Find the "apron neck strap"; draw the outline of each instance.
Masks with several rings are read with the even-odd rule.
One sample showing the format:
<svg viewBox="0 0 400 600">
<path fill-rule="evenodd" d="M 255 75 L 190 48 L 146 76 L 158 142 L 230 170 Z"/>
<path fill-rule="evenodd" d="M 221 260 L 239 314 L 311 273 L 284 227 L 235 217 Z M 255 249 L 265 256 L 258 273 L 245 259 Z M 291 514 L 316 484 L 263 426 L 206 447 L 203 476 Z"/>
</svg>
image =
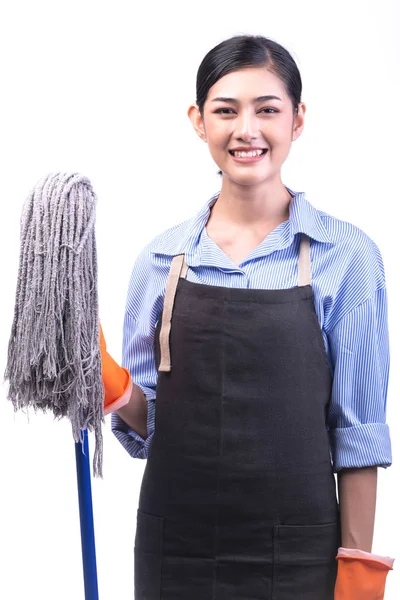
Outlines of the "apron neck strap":
<svg viewBox="0 0 400 600">
<path fill-rule="evenodd" d="M 306 234 L 302 233 L 301 236 L 299 256 L 298 263 L 298 287 L 309 285 L 311 285 L 312 280 L 311 275 L 311 269 L 310 246 L 310 239 Z"/>
<path fill-rule="evenodd" d="M 166 287 L 164 299 L 164 305 L 162 313 L 162 318 L 160 334 L 160 348 L 161 358 L 158 370 L 164 372 L 171 371 L 171 362 L 169 342 L 173 306 L 178 282 L 180 277 L 186 277 L 188 267 L 185 262 L 185 254 L 181 254 L 174 257 L 172 261 Z"/>
</svg>

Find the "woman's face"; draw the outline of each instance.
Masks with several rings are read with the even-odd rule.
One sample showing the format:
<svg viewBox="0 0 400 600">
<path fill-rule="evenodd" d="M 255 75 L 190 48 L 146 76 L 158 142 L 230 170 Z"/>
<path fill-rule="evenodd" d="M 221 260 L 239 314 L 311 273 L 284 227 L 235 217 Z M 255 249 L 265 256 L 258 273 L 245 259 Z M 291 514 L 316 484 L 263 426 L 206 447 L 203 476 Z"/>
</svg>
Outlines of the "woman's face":
<svg viewBox="0 0 400 600">
<path fill-rule="evenodd" d="M 241 185 L 259 184 L 266 180 L 273 181 L 277 175 L 280 179 L 280 169 L 288 155 L 293 141 L 299 137 L 303 128 L 305 105 L 300 102 L 298 115 L 294 114 L 292 103 L 280 79 L 265 68 L 248 68 L 226 74 L 210 88 L 204 107 L 204 113 L 202 118 L 196 104 L 190 107 L 188 113 L 195 129 L 201 138 L 207 142 L 213 159 L 225 176 Z M 263 154 L 254 158 L 233 154 L 236 149 L 241 152 L 248 150 L 262 150 Z"/>
</svg>

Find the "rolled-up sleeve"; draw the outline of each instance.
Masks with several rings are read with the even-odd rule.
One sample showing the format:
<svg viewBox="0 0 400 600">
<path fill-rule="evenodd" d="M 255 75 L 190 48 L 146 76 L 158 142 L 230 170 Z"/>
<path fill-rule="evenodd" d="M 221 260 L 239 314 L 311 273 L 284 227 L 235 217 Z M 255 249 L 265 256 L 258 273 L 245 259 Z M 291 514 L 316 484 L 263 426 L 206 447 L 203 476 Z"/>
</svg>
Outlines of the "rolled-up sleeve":
<svg viewBox="0 0 400 600">
<path fill-rule="evenodd" d="M 331 398 L 327 415 L 327 422 L 334 472 L 345 468 L 375 466 L 388 467 L 392 462 L 390 434 L 386 419 L 386 406 L 389 370 L 389 350 L 386 288 L 381 288 L 371 297 L 342 317 L 328 336 L 330 354 L 333 370 L 333 381 Z"/>
<path fill-rule="evenodd" d="M 154 432 L 154 424 L 155 402 L 153 399 L 148 402 L 148 414 L 147 418 L 148 436 L 145 440 L 136 432 L 129 427 L 119 416 L 116 412 L 112 413 L 111 418 L 111 424 L 113 433 L 130 455 L 134 458 L 138 458 L 147 459 Z"/>
<path fill-rule="evenodd" d="M 157 287 L 162 287 L 162 283 L 155 281 L 152 275 L 149 253 L 146 249 L 139 257 L 134 266 L 130 280 L 123 327 L 122 366 L 126 367 L 130 372 L 134 383 L 142 389 L 147 401 L 147 438 L 143 439 L 138 433 L 130 428 L 119 416 L 115 411 L 111 416 L 111 427 L 112 431 L 121 444 L 133 458 L 147 459 L 153 438 L 155 423 L 155 406 L 156 388 L 158 375 L 155 364 L 154 351 L 154 334 L 158 316 L 162 306 L 162 298 Z"/>
</svg>

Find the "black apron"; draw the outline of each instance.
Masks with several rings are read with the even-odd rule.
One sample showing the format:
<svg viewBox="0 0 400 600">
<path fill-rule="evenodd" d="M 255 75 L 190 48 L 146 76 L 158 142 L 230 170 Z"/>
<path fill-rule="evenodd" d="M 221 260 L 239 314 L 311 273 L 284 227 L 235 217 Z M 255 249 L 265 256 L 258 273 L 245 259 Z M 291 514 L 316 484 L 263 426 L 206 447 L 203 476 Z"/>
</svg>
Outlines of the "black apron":
<svg viewBox="0 0 400 600">
<path fill-rule="evenodd" d="M 135 600 L 332 600 L 337 570 L 336 553 L 341 544 L 339 513 L 326 422 L 332 382 L 323 339 L 314 306 L 310 272 L 309 237 L 299 235 L 299 286 L 294 288 L 274 290 L 231 288 L 193 283 L 185 279 L 187 268 L 182 254 L 173 259 L 165 296 L 162 318 L 158 322 L 155 338 L 155 357 L 159 373 L 156 394 L 155 430 L 141 486 L 135 541 Z"/>
</svg>

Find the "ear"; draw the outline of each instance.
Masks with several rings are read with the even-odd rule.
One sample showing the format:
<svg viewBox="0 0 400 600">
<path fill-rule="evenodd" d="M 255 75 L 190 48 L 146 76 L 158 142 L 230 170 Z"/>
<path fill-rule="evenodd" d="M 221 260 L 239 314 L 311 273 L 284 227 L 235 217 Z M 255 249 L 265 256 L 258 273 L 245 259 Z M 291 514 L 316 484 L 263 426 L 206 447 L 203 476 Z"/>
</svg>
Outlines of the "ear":
<svg viewBox="0 0 400 600">
<path fill-rule="evenodd" d="M 306 106 L 304 103 L 298 103 L 298 112 L 294 117 L 293 124 L 292 141 L 295 141 L 301 134 L 304 128 L 304 122 L 305 118 Z"/>
<path fill-rule="evenodd" d="M 206 133 L 205 131 L 204 122 L 197 104 L 192 104 L 189 108 L 187 112 L 188 116 L 192 123 L 193 127 L 200 138 L 205 142 L 207 142 Z"/>
</svg>

